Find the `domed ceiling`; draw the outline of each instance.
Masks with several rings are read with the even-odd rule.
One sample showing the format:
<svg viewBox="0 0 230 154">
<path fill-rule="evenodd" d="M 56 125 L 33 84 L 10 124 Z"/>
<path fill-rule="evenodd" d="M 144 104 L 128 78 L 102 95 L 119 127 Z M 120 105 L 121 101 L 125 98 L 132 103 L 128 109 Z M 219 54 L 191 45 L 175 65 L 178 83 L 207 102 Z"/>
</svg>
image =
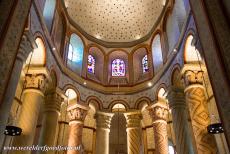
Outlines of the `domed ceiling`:
<svg viewBox="0 0 230 154">
<path fill-rule="evenodd" d="M 145 36 L 150 32 L 160 16 L 163 10 L 164 6 L 164 0 L 65 0 L 65 3 L 69 17 L 83 30 L 88 34 L 94 37 L 103 41 L 110 42 L 131 42 L 139 39 Z"/>
</svg>

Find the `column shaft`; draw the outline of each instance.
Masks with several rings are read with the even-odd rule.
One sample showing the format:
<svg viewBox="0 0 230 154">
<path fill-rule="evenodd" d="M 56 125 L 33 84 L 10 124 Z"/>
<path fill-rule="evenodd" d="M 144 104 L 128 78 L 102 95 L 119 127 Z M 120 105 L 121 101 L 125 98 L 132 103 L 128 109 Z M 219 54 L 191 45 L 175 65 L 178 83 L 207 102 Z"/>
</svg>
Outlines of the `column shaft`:
<svg viewBox="0 0 230 154">
<path fill-rule="evenodd" d="M 88 106 L 84 106 L 79 104 L 74 104 L 76 105 L 70 105 L 72 106 L 68 107 L 68 111 L 67 109 L 70 118 L 69 127 L 69 135 L 68 146 L 71 147 L 75 148 L 76 149 L 69 150 L 68 149 L 67 154 L 83 154 L 82 143 L 82 133 L 84 124 L 84 120 L 87 114 L 87 112 L 89 108 Z"/>
<path fill-rule="evenodd" d="M 109 136 L 111 120 L 113 115 L 114 114 L 110 113 L 97 112 L 95 116 L 96 120 L 96 126 L 97 124 L 96 131 L 96 154 L 109 154 Z"/>
<path fill-rule="evenodd" d="M 42 127 L 41 134 L 39 140 L 39 145 L 42 146 L 46 145 L 49 146 L 54 146 L 55 144 L 55 139 L 58 123 L 58 117 L 60 113 L 60 106 L 63 99 L 62 98 L 57 92 L 52 92 L 46 96 L 45 103 L 44 111 L 43 116 Z M 51 150 L 46 152 L 42 151 L 38 151 L 38 153 L 47 153 L 52 154 L 56 151 Z"/>
<path fill-rule="evenodd" d="M 155 145 L 155 149 L 157 154 L 168 154 L 168 142 L 167 127 L 167 123 L 163 122 L 156 122 L 154 123 L 153 124 L 154 133 Z"/>
<path fill-rule="evenodd" d="M 136 112 L 132 112 L 126 113 L 124 114 L 127 121 L 127 136 L 128 150 L 128 154 L 137 154 L 141 153 L 141 135 L 142 137 L 141 130 L 141 124 L 140 124 L 142 117 L 141 112 L 137 111 Z"/>
<path fill-rule="evenodd" d="M 151 106 L 150 109 L 150 113 L 153 119 L 154 139 L 155 137 L 155 149 L 157 154 L 168 154 L 168 141 L 167 128 L 167 124 L 168 108 L 166 105 L 166 104 L 165 100 L 161 100 Z"/>
<path fill-rule="evenodd" d="M 196 143 L 197 151 L 199 154 L 204 153 L 216 153 L 217 149 L 214 136 L 213 135 L 208 133 L 207 131 L 207 127 L 210 123 L 210 119 L 208 111 L 207 102 L 205 94 L 205 90 L 202 84 L 203 84 L 203 71 L 201 71 L 201 65 L 200 67 L 193 65 L 185 65 L 183 69 L 182 68 L 182 73 L 184 77 L 184 81 L 186 86 L 186 89 L 184 90 L 186 98 L 186 104 L 187 102 L 189 108 L 192 126 L 195 139 Z"/>
<path fill-rule="evenodd" d="M 192 132 L 189 132 L 188 115 L 188 110 L 186 106 L 184 93 L 182 89 L 172 87 L 169 91 L 168 98 L 169 100 L 169 104 L 172 111 L 172 116 L 174 132 L 175 132 L 176 144 L 176 150 L 178 154 L 195 154 L 194 149 L 192 141 Z"/>
<path fill-rule="evenodd" d="M 46 82 L 46 78 L 44 74 L 27 74 L 26 77 L 26 89 L 24 92 L 22 107 L 18 122 L 18 126 L 23 129 L 22 130 L 22 134 L 20 136 L 16 136 L 13 141 L 13 146 L 31 146 L 33 143 L 38 117 L 40 110 L 41 104 L 44 100 L 44 96 L 43 92 L 45 88 Z M 22 154 L 31 153 L 29 152 L 31 151 L 9 151 L 15 154 L 15 153 Z"/>
<path fill-rule="evenodd" d="M 195 85 L 192 86 L 185 89 L 186 97 L 186 102 L 189 106 L 190 114 L 191 117 L 193 130 L 196 142 L 197 149 L 198 153 L 216 153 L 217 151 L 215 140 L 213 135 L 209 134 L 207 131 L 207 127 L 210 123 L 209 113 L 208 112 L 206 104 L 205 92 L 202 86 L 201 85 L 193 86 Z"/>
</svg>

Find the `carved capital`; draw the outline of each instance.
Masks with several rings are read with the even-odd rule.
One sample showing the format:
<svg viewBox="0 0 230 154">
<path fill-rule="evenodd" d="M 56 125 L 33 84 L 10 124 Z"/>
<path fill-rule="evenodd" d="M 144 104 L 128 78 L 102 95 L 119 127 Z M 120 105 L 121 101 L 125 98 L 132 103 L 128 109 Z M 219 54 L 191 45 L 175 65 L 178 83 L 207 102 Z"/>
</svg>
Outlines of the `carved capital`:
<svg viewBox="0 0 230 154">
<path fill-rule="evenodd" d="M 200 64 L 185 64 L 182 70 L 181 69 L 181 73 L 183 77 L 186 88 L 187 87 L 191 85 L 202 85 L 203 83 L 203 76 L 205 72 L 205 70 L 206 70 L 204 65 Z"/>
<path fill-rule="evenodd" d="M 39 90 L 44 93 L 45 89 L 46 90 L 47 83 L 47 81 L 48 83 L 47 78 L 45 74 L 26 74 L 25 79 L 25 89 L 35 89 Z"/>
<path fill-rule="evenodd" d="M 140 123 L 142 119 L 142 115 L 140 111 L 135 111 L 137 112 L 132 112 L 124 113 L 125 119 L 126 117 L 127 124 L 127 128 L 133 128 L 137 127 L 135 128 L 140 128 Z"/>
<path fill-rule="evenodd" d="M 79 123 L 83 124 L 85 118 L 87 114 L 87 112 L 89 109 L 89 107 L 88 106 L 84 106 L 79 104 L 74 104 L 76 105 L 73 105 L 69 107 L 67 108 L 69 109 L 67 109 L 70 120 L 70 124 L 69 122 L 70 126 L 72 123 Z"/>
<path fill-rule="evenodd" d="M 184 77 L 184 82 L 186 86 L 192 85 L 194 84 L 198 84 L 202 85 L 203 83 L 203 73 L 204 73 L 203 71 L 187 70 L 186 72 L 185 70 Z"/>
<path fill-rule="evenodd" d="M 110 128 L 111 120 L 114 114 L 112 113 L 97 112 L 95 116 L 96 121 L 97 129 L 100 128 L 109 130 Z"/>
<path fill-rule="evenodd" d="M 153 123 L 158 122 L 166 122 L 168 115 L 168 107 L 166 106 L 167 105 L 160 102 L 158 102 L 156 103 L 149 108 L 149 111 L 151 116 L 153 120 Z"/>
</svg>

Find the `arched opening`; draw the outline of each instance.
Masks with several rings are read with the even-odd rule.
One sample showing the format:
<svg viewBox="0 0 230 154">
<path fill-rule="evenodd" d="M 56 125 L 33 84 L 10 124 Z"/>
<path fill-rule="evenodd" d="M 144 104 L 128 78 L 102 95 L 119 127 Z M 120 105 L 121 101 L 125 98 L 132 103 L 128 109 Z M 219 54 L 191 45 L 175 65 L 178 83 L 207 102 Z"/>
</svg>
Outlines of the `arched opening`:
<svg viewBox="0 0 230 154">
<path fill-rule="evenodd" d="M 157 95 L 158 99 L 164 99 L 166 96 L 166 92 L 164 88 L 160 88 Z"/>
<path fill-rule="evenodd" d="M 152 42 L 152 55 L 153 63 L 154 73 L 157 73 L 163 65 L 163 59 L 162 52 L 161 43 L 160 39 L 161 39 L 159 34 L 157 34 L 154 38 Z"/>
<path fill-rule="evenodd" d="M 123 154 L 127 154 L 127 141 L 126 124 L 126 120 L 122 112 L 126 111 L 126 109 L 124 105 L 120 103 L 117 103 L 119 104 L 115 104 L 112 108 L 113 113 L 114 111 L 114 115 L 111 121 L 110 134 L 109 142 L 110 140 L 109 147 L 109 153 L 112 154 L 122 153 Z"/>
<path fill-rule="evenodd" d="M 66 90 L 65 95 L 66 95 L 68 100 L 68 104 L 72 104 L 77 103 L 77 101 L 78 97 L 76 92 L 75 91 L 75 90 L 69 88 L 69 89 Z"/>
<path fill-rule="evenodd" d="M 194 44 L 195 41 L 193 35 L 189 35 L 186 40 L 185 47 L 184 58 L 184 62 L 187 63 L 198 63 L 200 61 L 201 63 L 202 59 L 201 56 L 199 52 L 196 48 Z"/>
<path fill-rule="evenodd" d="M 82 65 L 83 57 L 84 47 L 83 43 L 81 39 L 78 35 L 74 34 L 72 34 L 70 38 L 70 43 L 68 49 L 67 64 L 68 68 L 69 68 L 76 73 L 76 74 L 81 75 L 82 69 Z"/>
<path fill-rule="evenodd" d="M 37 48 L 33 50 L 34 51 L 30 53 L 26 61 L 26 64 L 30 64 L 32 66 L 44 66 L 46 61 L 46 49 L 42 39 L 39 37 L 37 37 L 35 41 L 37 45 Z"/>
</svg>

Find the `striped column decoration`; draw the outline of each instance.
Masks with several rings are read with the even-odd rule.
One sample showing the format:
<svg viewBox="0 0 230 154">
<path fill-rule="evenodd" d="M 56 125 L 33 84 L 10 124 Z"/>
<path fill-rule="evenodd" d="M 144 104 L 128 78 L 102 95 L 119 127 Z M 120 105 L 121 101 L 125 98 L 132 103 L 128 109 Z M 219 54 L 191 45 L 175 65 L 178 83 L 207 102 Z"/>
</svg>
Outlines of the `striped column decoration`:
<svg viewBox="0 0 230 154">
<path fill-rule="evenodd" d="M 124 113 L 125 117 L 127 121 L 127 138 L 128 150 L 128 154 L 137 154 L 141 153 L 141 127 L 140 122 L 142 118 L 141 112 L 140 111 L 136 111 L 134 112 Z"/>
<path fill-rule="evenodd" d="M 154 139 L 155 137 L 155 149 L 157 154 L 168 154 L 168 144 L 167 127 L 167 121 L 166 121 L 168 113 L 168 108 L 163 100 L 161 100 L 151 106 L 149 110 L 150 110 L 150 114 L 153 119 Z"/>
<path fill-rule="evenodd" d="M 208 110 L 206 97 L 205 94 L 205 90 L 203 84 L 203 73 L 204 73 L 199 66 L 195 67 L 196 66 L 190 67 L 192 66 L 188 67 L 185 66 L 182 71 L 182 72 L 184 76 L 184 80 L 186 87 L 184 91 L 185 92 L 186 104 L 187 102 L 189 108 L 192 125 L 196 143 L 197 150 L 198 154 L 207 153 L 213 154 L 211 153 L 217 153 L 217 147 L 215 141 L 215 139 L 213 135 L 208 133 L 207 131 L 207 127 L 210 123 L 210 119 Z"/>
</svg>

